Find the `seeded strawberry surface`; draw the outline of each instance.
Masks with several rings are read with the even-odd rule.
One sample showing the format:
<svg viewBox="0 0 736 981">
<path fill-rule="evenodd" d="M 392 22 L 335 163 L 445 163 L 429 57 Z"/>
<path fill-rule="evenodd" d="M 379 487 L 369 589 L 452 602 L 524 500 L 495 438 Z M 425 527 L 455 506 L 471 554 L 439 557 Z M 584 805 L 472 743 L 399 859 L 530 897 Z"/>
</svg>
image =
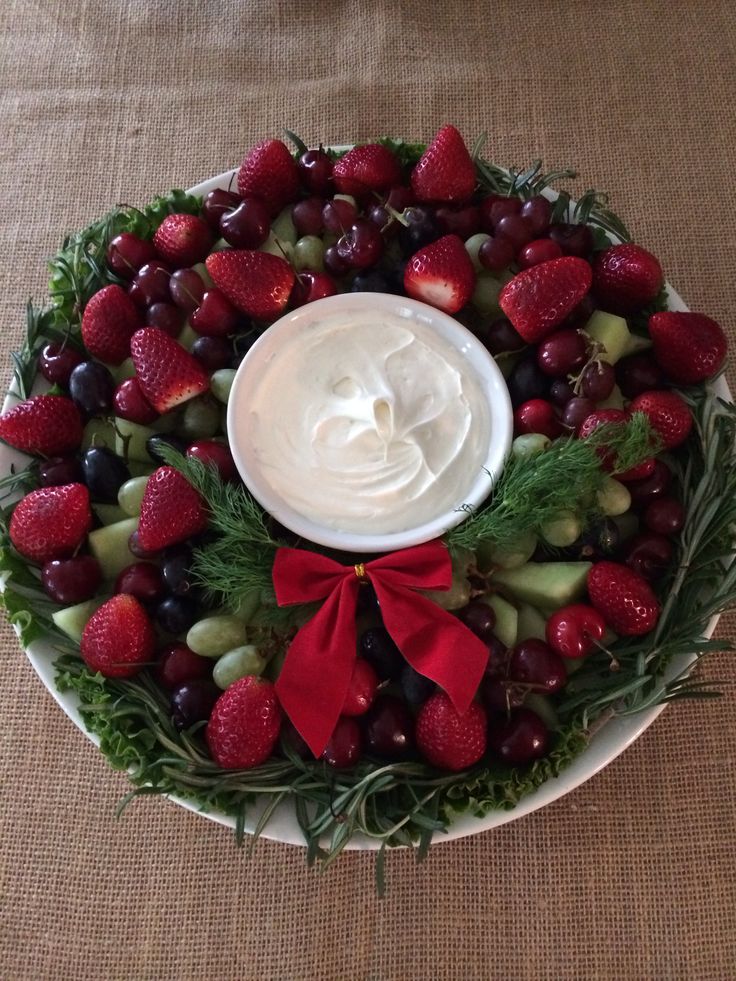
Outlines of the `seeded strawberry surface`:
<svg viewBox="0 0 736 981">
<path fill-rule="evenodd" d="M 273 684 L 257 677 L 247 676 L 230 685 L 216 703 L 206 729 L 206 740 L 213 758 L 223 769 L 248 769 L 263 763 L 271 754 L 280 730 L 282 715 Z"/>
<path fill-rule="evenodd" d="M 418 200 L 424 202 L 454 203 L 466 201 L 472 195 L 476 182 L 475 167 L 461 135 L 453 125 L 446 125 L 437 134 L 416 165 L 411 176 L 411 186 Z"/>
<path fill-rule="evenodd" d="M 672 380 L 681 384 L 696 384 L 714 376 L 723 366 L 727 350 L 727 339 L 719 324 L 705 315 L 693 312 L 666 311 L 652 314 L 648 325 L 657 360 Z"/>
<path fill-rule="evenodd" d="M 120 286 L 113 284 L 102 289 L 92 296 L 84 309 L 81 326 L 82 338 L 87 349 L 93 356 L 108 364 L 119 365 L 130 353 L 130 341 L 133 334 L 142 324 L 139 312 L 133 301 Z"/>
<path fill-rule="evenodd" d="M 590 288 L 592 277 L 591 266 L 583 259 L 572 256 L 567 256 L 544 262 L 522 271 L 503 287 L 499 296 L 499 304 L 517 332 L 529 343 L 537 342 L 548 334 L 565 319 L 584 297 Z"/>
<path fill-rule="evenodd" d="M 176 341 L 157 328 L 142 328 L 134 334 L 131 340 L 131 354 L 141 392 L 145 399 L 159 413 L 164 413 L 209 390 L 209 376 L 200 363 Z"/>
<path fill-rule="evenodd" d="M 295 278 L 293 268 L 282 258 L 261 252 L 235 249 L 212 253 L 206 261 L 207 270 L 213 281 L 237 309 L 254 318 L 267 321 L 275 319 L 283 312 L 288 302 Z"/>
<path fill-rule="evenodd" d="M 29 492 L 17 505 L 10 520 L 9 533 L 14 547 L 29 560 L 42 564 L 53 559 L 68 558 L 81 545 L 92 525 L 88 488 L 81 484 L 73 483 L 67 485 L 43 488 Z"/>
<path fill-rule="evenodd" d="M 168 465 L 156 470 L 147 482 L 142 501 L 138 529 L 138 537 L 141 547 L 148 552 L 156 552 L 166 547 L 183 541 L 203 531 L 207 527 L 208 515 L 204 500 L 179 471 Z"/>
<path fill-rule="evenodd" d="M 111 598 L 94 613 L 84 629 L 80 644 L 81 655 L 91 670 L 101 672 L 105 677 L 116 678 L 132 677 L 146 664 L 153 660 L 156 640 L 154 628 L 145 610 L 139 601 L 131 595 L 122 593 Z"/>
<path fill-rule="evenodd" d="M 82 438 L 82 422 L 80 414 L 74 403 L 64 396 L 52 395 L 38 395 L 14 406 L 0 417 L 0 438 L 10 445 L 28 454 L 47 456 L 63 455 L 78 449 Z"/>
<path fill-rule="evenodd" d="M 386 191 L 401 181 L 401 168 L 397 158 L 389 149 L 379 144 L 367 144 L 348 151 L 334 166 L 333 177 L 335 186 L 340 193 L 359 197 L 367 193 Z"/>
<path fill-rule="evenodd" d="M 641 576 L 626 566 L 615 562 L 603 561 L 595 564 L 590 571 L 587 584 L 591 602 L 604 618 L 609 627 L 615 632 L 624 636 L 639 636 L 649 633 L 656 625 L 660 610 L 659 603 L 649 583 Z"/>
<path fill-rule="evenodd" d="M 265 140 L 255 146 L 245 157 L 239 169 L 237 177 L 238 192 L 243 197 L 250 195 L 262 199 L 268 207 L 272 215 L 278 214 L 284 206 L 295 200 L 299 196 L 300 184 L 298 168 L 285 144 L 278 140 Z"/>
<path fill-rule="evenodd" d="M 419 750 L 428 761 L 438 767 L 452 771 L 460 771 L 478 762 L 485 752 L 487 742 L 486 729 L 487 721 L 485 709 L 475 701 L 462 716 L 458 713 L 445 693 L 439 692 L 428 698 L 418 713 L 416 724 L 416 739 Z"/>
</svg>

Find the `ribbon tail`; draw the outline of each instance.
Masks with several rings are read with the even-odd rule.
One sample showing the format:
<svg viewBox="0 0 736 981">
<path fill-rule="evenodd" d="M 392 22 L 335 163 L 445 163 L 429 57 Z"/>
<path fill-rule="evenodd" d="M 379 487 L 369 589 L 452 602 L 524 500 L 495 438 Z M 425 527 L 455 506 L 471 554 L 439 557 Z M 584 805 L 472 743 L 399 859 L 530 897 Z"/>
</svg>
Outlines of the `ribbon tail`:
<svg viewBox="0 0 736 981">
<path fill-rule="evenodd" d="M 321 608 L 299 631 L 291 642 L 282 668 L 275 686 L 277 695 L 284 710 L 316 758 L 322 754 L 335 728 L 348 690 L 356 653 L 356 630 L 355 619 L 359 584 L 355 575 L 345 578 L 331 593 Z"/>
<path fill-rule="evenodd" d="M 435 682 L 446 692 L 459 714 L 464 714 L 478 691 L 489 658 L 489 648 L 457 618 L 414 590 L 385 582 L 380 575 L 371 575 L 372 581 L 380 604 L 385 627 L 409 664 L 419 673 Z"/>
</svg>

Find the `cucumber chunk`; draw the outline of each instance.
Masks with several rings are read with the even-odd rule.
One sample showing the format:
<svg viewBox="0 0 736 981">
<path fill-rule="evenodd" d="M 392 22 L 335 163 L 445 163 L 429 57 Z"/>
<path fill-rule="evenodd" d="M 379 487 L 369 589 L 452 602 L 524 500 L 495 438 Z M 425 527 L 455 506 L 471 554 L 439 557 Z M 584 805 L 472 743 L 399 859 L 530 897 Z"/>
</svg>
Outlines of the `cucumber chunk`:
<svg viewBox="0 0 736 981">
<path fill-rule="evenodd" d="M 122 570 L 131 564 L 140 561 L 130 550 L 128 544 L 131 535 L 138 527 L 138 517 L 130 517 L 90 532 L 88 539 L 90 550 L 99 562 L 102 569 L 104 579 L 109 580 L 115 579 Z"/>
<path fill-rule="evenodd" d="M 493 577 L 493 584 L 505 587 L 516 599 L 544 609 L 556 609 L 576 601 L 585 593 L 588 573 L 592 566 L 591 562 L 555 562 L 543 563 L 531 562 L 518 568 L 498 570 Z"/>
</svg>

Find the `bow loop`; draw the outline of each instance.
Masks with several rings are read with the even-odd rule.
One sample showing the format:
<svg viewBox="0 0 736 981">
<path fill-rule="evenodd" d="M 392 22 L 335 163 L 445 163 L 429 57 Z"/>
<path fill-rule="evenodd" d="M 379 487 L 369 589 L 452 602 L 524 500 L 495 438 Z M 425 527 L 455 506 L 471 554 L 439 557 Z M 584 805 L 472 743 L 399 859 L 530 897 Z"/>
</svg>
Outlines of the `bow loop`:
<svg viewBox="0 0 736 981">
<path fill-rule="evenodd" d="M 316 757 L 321 755 L 337 723 L 346 697 L 356 654 L 356 609 L 361 580 L 369 579 L 377 593 L 385 627 L 410 665 L 445 689 L 459 713 L 465 712 L 477 691 L 489 654 L 488 648 L 455 617 L 415 590 L 449 590 L 453 574 L 448 550 L 441 541 L 433 541 L 353 566 L 344 566 L 321 554 L 286 547 L 278 550 L 273 569 L 274 588 L 279 606 L 325 599 L 325 603 L 292 640 L 275 687 L 282 706 Z"/>
</svg>

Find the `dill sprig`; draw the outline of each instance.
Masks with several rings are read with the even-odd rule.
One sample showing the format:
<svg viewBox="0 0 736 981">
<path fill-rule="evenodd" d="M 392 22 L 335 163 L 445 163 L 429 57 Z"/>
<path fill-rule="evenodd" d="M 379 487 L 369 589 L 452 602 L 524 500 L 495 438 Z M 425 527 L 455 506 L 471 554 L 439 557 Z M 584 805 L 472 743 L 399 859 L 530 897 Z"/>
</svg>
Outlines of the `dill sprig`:
<svg viewBox="0 0 736 981">
<path fill-rule="evenodd" d="M 257 593 L 262 603 L 274 604 L 271 571 L 276 550 L 281 543 L 269 531 L 267 515 L 243 485 L 226 482 L 220 478 L 216 469 L 192 457 L 185 457 L 170 447 L 163 447 L 161 452 L 165 462 L 179 470 L 204 498 L 210 511 L 210 528 L 216 534 L 203 546 L 195 549 L 192 570 L 193 577 L 211 599 L 237 612 L 253 593 Z"/>
<path fill-rule="evenodd" d="M 579 509 L 585 518 L 597 514 L 596 492 L 601 489 L 608 476 L 602 465 L 599 450 L 603 448 L 615 458 L 615 469 L 622 473 L 652 454 L 653 438 L 650 425 L 644 413 L 635 413 L 626 424 L 607 424 L 596 430 L 585 440 L 570 438 L 555 441 L 544 451 L 532 458 L 510 458 L 493 490 L 488 503 L 447 534 L 447 542 L 452 549 L 476 549 L 481 542 L 492 542 L 501 548 L 511 546 L 527 532 L 537 532 L 540 527 L 566 509 Z"/>
</svg>

